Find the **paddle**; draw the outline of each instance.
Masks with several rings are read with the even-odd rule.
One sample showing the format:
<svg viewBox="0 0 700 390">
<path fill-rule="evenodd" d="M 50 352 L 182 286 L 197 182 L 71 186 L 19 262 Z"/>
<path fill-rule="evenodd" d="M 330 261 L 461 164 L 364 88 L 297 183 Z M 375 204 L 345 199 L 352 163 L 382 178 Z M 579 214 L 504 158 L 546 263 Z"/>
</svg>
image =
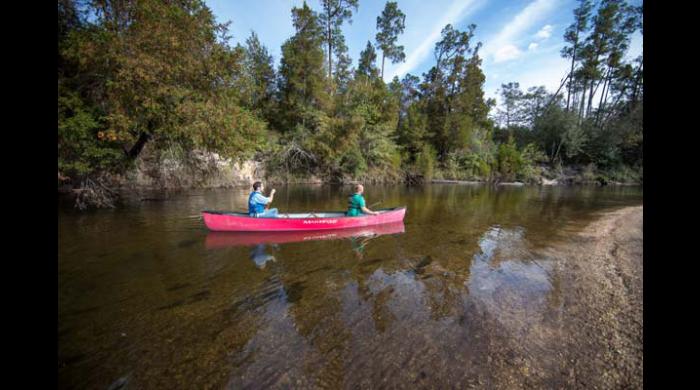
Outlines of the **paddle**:
<svg viewBox="0 0 700 390">
<path fill-rule="evenodd" d="M 382 201 L 379 201 L 373 204 L 368 207 L 367 208 L 371 210 L 373 207 L 382 203 Z"/>
</svg>

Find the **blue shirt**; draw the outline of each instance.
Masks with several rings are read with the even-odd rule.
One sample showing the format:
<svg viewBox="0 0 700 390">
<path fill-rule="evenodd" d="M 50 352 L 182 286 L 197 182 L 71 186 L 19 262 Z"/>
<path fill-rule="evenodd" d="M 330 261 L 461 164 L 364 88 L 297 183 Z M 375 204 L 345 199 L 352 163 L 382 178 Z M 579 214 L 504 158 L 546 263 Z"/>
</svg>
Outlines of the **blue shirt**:
<svg viewBox="0 0 700 390">
<path fill-rule="evenodd" d="M 269 204 L 270 200 L 269 198 L 264 196 L 258 191 L 254 191 L 252 199 L 252 201 L 258 204 L 262 204 L 264 205 Z"/>
<path fill-rule="evenodd" d="M 259 191 L 255 191 L 250 194 L 249 199 L 249 214 L 252 216 L 256 216 L 256 215 L 264 212 L 264 206 L 270 202 L 270 198 L 264 197 Z"/>
</svg>

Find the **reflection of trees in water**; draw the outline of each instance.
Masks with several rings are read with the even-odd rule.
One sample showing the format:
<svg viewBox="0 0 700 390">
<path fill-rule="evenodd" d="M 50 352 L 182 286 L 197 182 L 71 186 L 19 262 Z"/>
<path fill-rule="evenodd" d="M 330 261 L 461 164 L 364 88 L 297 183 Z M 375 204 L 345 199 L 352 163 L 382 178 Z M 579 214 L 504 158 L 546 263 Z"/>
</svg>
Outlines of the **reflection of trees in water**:
<svg viewBox="0 0 700 390">
<path fill-rule="evenodd" d="M 245 350 L 239 351 L 229 384 L 232 388 L 245 387 L 253 385 L 262 387 L 298 385 L 297 380 L 302 381 L 301 387 L 335 387 L 343 381 L 343 370 L 345 351 L 348 347 L 348 331 L 339 315 L 341 309 L 338 291 L 344 284 L 344 277 L 335 271 L 345 265 L 336 255 L 338 251 L 331 250 L 335 243 L 308 242 L 280 246 L 277 256 L 279 260 L 268 271 L 277 271 L 270 278 L 270 290 L 263 295 L 271 300 L 262 303 L 260 310 L 267 312 L 264 323 L 256 329 L 254 337 Z M 295 261 L 284 261 L 293 252 Z"/>
<path fill-rule="evenodd" d="M 86 264 L 81 279 L 73 281 L 71 274 L 61 278 L 62 284 L 60 294 L 72 300 L 61 306 L 60 325 L 68 328 L 60 340 L 61 357 L 79 356 L 59 370 L 61 387 L 92 388 L 106 388 L 117 379 L 127 376 L 129 388 L 177 387 L 179 378 L 187 378 L 188 385 L 194 388 L 221 387 L 227 379 L 227 370 L 214 369 L 219 363 L 228 359 L 230 353 L 241 349 L 252 338 L 259 323 L 259 313 L 255 311 L 232 309 L 232 301 L 237 302 L 237 294 L 233 286 L 244 288 L 248 295 L 264 282 L 265 276 L 246 268 L 244 250 L 224 252 L 219 256 L 202 256 L 201 238 L 177 230 L 161 221 L 148 222 L 153 231 L 136 235 L 132 224 L 116 227 L 110 234 L 112 242 L 108 254 L 93 263 L 84 261 L 95 253 L 103 253 L 106 247 L 102 240 L 83 233 L 82 257 L 75 256 L 66 260 Z M 90 312 L 73 314 L 73 307 L 90 307 Z M 82 285 L 87 281 L 96 288 L 89 291 Z M 201 376 L 201 372 L 212 372 L 211 376 Z M 243 261 L 235 261 L 240 253 Z M 72 292 L 77 287 L 81 290 L 77 293 Z"/>
<path fill-rule="evenodd" d="M 373 247 L 379 236 L 365 236 L 334 241 L 297 243 L 281 246 L 276 255 L 278 260 L 269 271 L 283 269 L 279 274 L 279 290 L 284 292 L 284 296 L 277 296 L 277 302 L 284 301 L 284 319 L 273 320 L 282 323 L 289 320 L 291 333 L 281 334 L 275 343 L 263 339 L 272 336 L 265 326 L 256 336 L 251 345 L 265 346 L 256 352 L 257 360 L 276 365 L 281 372 L 274 377 L 297 378 L 312 387 L 338 387 L 349 380 L 344 370 L 348 363 L 347 359 L 352 349 L 352 324 L 347 323 L 347 306 L 355 310 L 363 294 L 371 300 L 377 329 L 386 328 L 391 313 L 385 309 L 383 302 L 390 298 L 390 290 L 377 293 L 369 290 L 361 291 L 367 277 L 355 256 L 358 250 L 363 253 Z M 265 374 L 265 368 L 255 361 L 242 360 L 242 366 L 235 371 L 251 378 Z M 290 345 L 297 345 L 298 350 L 294 351 L 295 360 L 288 364 L 276 363 L 275 356 L 293 354 L 288 349 Z M 358 293 L 348 299 L 346 289 L 358 281 Z M 384 252 L 393 240 L 387 240 L 377 246 L 377 252 Z M 293 261 L 282 260 L 293 253 Z M 305 341 L 300 346 L 297 337 Z M 341 270 L 354 270 L 347 273 Z M 282 328 L 282 325 L 269 325 Z M 267 306 L 275 304 L 271 301 Z"/>
<path fill-rule="evenodd" d="M 265 356 L 282 352 L 278 350 L 258 351 L 257 359 L 282 371 L 274 377 L 288 377 L 292 385 L 298 376 L 309 387 L 339 387 L 373 383 L 388 375 L 390 384 L 409 383 L 421 384 L 447 383 L 459 387 L 473 385 L 507 387 L 517 382 L 536 387 L 546 387 L 557 381 L 558 345 L 550 345 L 560 331 L 556 317 L 560 310 L 560 285 L 555 269 L 547 259 L 523 258 L 526 231 L 519 229 L 491 229 L 482 233 L 475 252 L 463 251 L 464 243 L 453 242 L 454 249 L 444 245 L 436 254 L 403 258 L 390 250 L 392 244 L 382 241 L 366 246 L 366 258 L 358 262 L 348 249 L 348 240 L 339 241 L 330 246 L 321 244 L 288 249 L 297 253 L 296 260 L 285 263 L 285 273 L 278 279 L 287 293 L 286 309 L 295 333 L 306 341 L 296 354 L 293 362 L 283 365 Z M 281 346 L 298 343 L 292 335 L 282 335 Z M 252 377 L 266 373 L 259 367 L 249 373 Z M 245 366 L 246 355 L 237 360 Z"/>
<path fill-rule="evenodd" d="M 415 201 L 408 213 L 413 219 L 414 226 L 424 229 L 426 236 L 432 235 L 432 242 L 440 244 L 449 239 L 452 232 L 463 235 L 467 240 L 478 239 L 479 234 L 491 226 L 498 225 L 507 228 L 522 226 L 527 228 L 528 240 L 534 248 L 543 248 L 550 244 L 552 240 L 563 238 L 583 225 L 580 223 L 572 225 L 572 221 L 582 222 L 593 218 L 592 213 L 609 199 L 619 199 L 618 189 L 606 191 L 594 188 L 578 187 L 574 188 L 560 187 L 494 187 L 483 185 L 433 185 L 425 189 L 425 196 Z M 632 190 L 628 190 L 631 198 L 636 193 Z"/>
<path fill-rule="evenodd" d="M 555 382 L 559 345 L 549 345 L 560 334 L 561 284 L 555 262 L 538 254 L 537 245 L 532 244 L 532 235 L 554 235 L 561 225 L 557 219 L 566 220 L 574 215 L 576 203 L 559 193 L 506 191 L 497 195 L 476 188 L 460 191 L 454 188 L 450 190 L 434 189 L 434 206 L 426 216 L 430 224 L 418 217 L 418 225 L 428 225 L 410 236 L 388 241 L 400 247 L 392 248 L 385 241 L 363 238 L 295 247 L 295 261 L 287 263 L 282 283 L 288 291 L 299 290 L 288 303 L 289 314 L 295 330 L 311 348 L 300 353 L 297 365 L 307 378 L 313 378 L 309 386 L 331 387 L 374 382 L 380 375 L 391 376 L 390 383 L 438 383 L 466 386 L 480 378 L 483 386 L 507 387 L 517 382 L 545 388 Z M 552 218 L 552 223 L 541 223 L 541 213 Z M 357 362 L 371 355 L 372 365 Z M 465 208 L 454 209 L 466 197 Z M 542 207 L 532 207 L 534 202 L 543 202 Z"/>
<path fill-rule="evenodd" d="M 329 243 L 306 243 L 307 245 L 291 245 L 287 248 L 295 250 L 296 258 L 304 260 L 287 263 L 287 271 L 281 281 L 286 286 L 304 286 L 292 302 L 288 304 L 288 312 L 297 333 L 306 340 L 310 348 L 300 358 L 300 366 L 307 378 L 314 378 L 310 386 L 337 387 L 344 379 L 343 369 L 345 352 L 349 347 L 350 333 L 342 319 L 342 303 L 339 298 L 340 291 L 350 280 L 337 270 L 349 266 L 353 259 L 347 256 L 349 252 L 336 250 L 338 246 L 347 246 L 347 242 L 342 240 Z"/>
<path fill-rule="evenodd" d="M 356 264 L 352 269 L 351 277 L 357 285 L 357 298 L 364 303 L 371 305 L 371 312 L 374 329 L 380 333 L 384 332 L 395 318 L 389 309 L 387 304 L 395 290 L 389 286 L 380 286 L 379 290 L 373 289 L 371 285 L 373 284 L 370 280 L 377 271 L 382 269 L 383 259 L 373 259 Z"/>
<path fill-rule="evenodd" d="M 376 343 L 380 343 L 382 353 L 374 355 L 376 370 L 369 368 L 362 377 L 375 377 L 378 371 L 391 378 L 388 383 L 406 383 L 423 384 L 448 383 L 457 387 L 473 385 L 491 387 L 509 387 L 516 383 L 537 387 L 547 387 L 554 380 L 541 373 L 552 373 L 556 378 L 557 346 L 547 345 L 558 329 L 546 324 L 546 319 L 554 308 L 548 303 L 557 300 L 556 280 L 550 282 L 549 275 L 538 267 L 547 266 L 546 262 L 533 259 L 521 261 L 524 237 L 522 229 L 493 235 L 489 232 L 482 235 L 482 245 L 473 260 L 460 263 L 456 254 L 443 250 L 442 254 L 372 263 L 355 272 L 361 291 L 371 291 L 364 298 L 378 303 L 378 307 L 393 314 L 393 320 L 384 326 L 374 328 L 380 336 L 366 335 L 378 341 L 368 344 L 366 348 L 376 348 Z M 468 283 L 476 279 L 485 279 L 491 282 L 490 286 Z M 402 368 L 396 371 L 391 366 L 395 363 Z M 401 363 L 397 362 L 393 356 L 401 356 Z M 482 267 L 475 267 L 474 262 L 483 263 Z"/>
<path fill-rule="evenodd" d="M 229 376 L 248 375 L 233 387 L 256 386 L 255 380 L 274 370 L 270 384 L 295 386 L 294 379 L 311 378 L 298 387 L 337 387 L 378 383 L 386 375 L 391 384 L 413 383 L 420 388 L 449 383 L 455 387 L 508 388 L 518 385 L 534 388 L 559 388 L 556 368 L 565 310 L 562 295 L 569 286 L 556 260 L 546 258 L 547 248 L 558 237 L 568 237 L 570 220 L 585 221 L 591 211 L 625 202 L 619 193 L 638 196 L 634 189 L 503 188 L 445 185 L 368 191 L 368 204 L 384 199 L 382 207 L 407 203 L 407 233 L 396 238 L 361 239 L 354 253 L 351 240 L 282 245 L 278 252 L 266 246 L 260 255 L 275 255 L 277 262 L 264 261 L 264 269 L 256 268 L 250 258 L 252 247 L 202 253 L 190 222 L 168 217 L 161 204 L 126 214 L 104 214 L 99 218 L 61 216 L 61 300 L 61 360 L 75 359 L 59 370 L 62 387 L 103 387 L 131 371 L 130 387 L 175 387 L 179 378 L 186 378 L 188 387 L 221 387 Z M 318 204 L 346 206 L 347 196 L 339 190 L 306 187 L 293 197 L 296 211 Z M 479 244 L 490 228 L 497 226 L 505 233 L 493 238 L 494 248 L 486 258 Z M 209 193 L 200 201 L 225 207 L 231 196 L 222 192 L 215 202 Z M 240 205 L 244 205 L 247 190 L 242 193 Z M 119 246 L 130 239 L 129 248 Z M 103 255 L 107 243 L 111 253 Z M 285 373 L 292 381 L 285 385 Z"/>
<path fill-rule="evenodd" d="M 391 376 L 390 383 L 448 383 L 458 386 L 474 385 L 508 387 L 515 383 L 525 383 L 533 387 L 546 387 L 556 382 L 559 345 L 550 345 L 560 332 L 561 300 L 561 281 L 554 261 L 540 255 L 538 250 L 561 231 L 571 218 L 579 218 L 581 201 L 560 190 L 498 189 L 483 187 L 434 186 L 424 189 L 424 197 L 408 198 L 413 232 L 394 241 L 360 237 L 335 242 L 295 246 L 294 262 L 288 262 L 282 280 L 288 295 L 287 309 L 295 330 L 308 346 L 299 353 L 296 365 L 311 387 L 339 387 L 361 383 L 375 383 L 383 376 Z M 372 363 L 364 364 L 368 356 L 372 356 Z M 397 248 L 389 246 L 386 241 L 391 241 Z"/>
<path fill-rule="evenodd" d="M 561 348 L 561 327 L 558 319 L 561 314 L 561 282 L 556 259 L 541 257 L 527 250 L 523 252 L 518 248 L 526 248 L 523 232 L 498 229 L 491 229 L 484 234 L 480 243 L 481 251 L 475 258 L 472 267 L 472 277 L 469 283 L 471 293 L 470 304 L 479 311 L 481 318 L 499 332 L 498 337 L 494 333 L 487 344 L 489 357 L 499 360 L 500 369 L 506 369 L 503 375 L 491 378 L 500 382 L 504 379 L 519 377 L 538 387 L 549 387 L 561 377 L 558 371 Z M 523 259 L 523 253 L 530 255 Z M 503 366 L 504 360 L 509 366 Z M 540 373 L 531 377 L 532 373 Z"/>
<path fill-rule="evenodd" d="M 138 388 L 177 387 L 180 378 L 187 378 L 188 385 L 195 387 L 219 387 L 226 383 L 229 373 L 225 370 L 215 369 L 219 363 L 228 359 L 231 355 L 238 356 L 256 333 L 256 329 L 263 325 L 261 308 L 269 301 L 269 281 L 250 273 L 245 284 L 248 289 L 245 298 L 240 296 L 231 303 L 230 275 L 222 277 L 208 285 L 207 294 L 182 291 L 185 298 L 172 302 L 165 301 L 163 306 L 149 313 L 134 318 L 126 340 L 139 340 L 138 344 L 125 344 L 133 350 L 124 356 L 124 364 L 114 364 L 114 367 L 135 367 L 128 384 Z M 133 348 L 139 348 L 138 360 L 134 359 Z M 103 362 L 104 365 L 112 366 L 113 362 Z M 110 354 L 119 355 L 113 348 Z M 206 376 L 202 376 L 201 372 L 211 372 Z M 169 386 L 167 378 L 173 378 Z"/>
</svg>

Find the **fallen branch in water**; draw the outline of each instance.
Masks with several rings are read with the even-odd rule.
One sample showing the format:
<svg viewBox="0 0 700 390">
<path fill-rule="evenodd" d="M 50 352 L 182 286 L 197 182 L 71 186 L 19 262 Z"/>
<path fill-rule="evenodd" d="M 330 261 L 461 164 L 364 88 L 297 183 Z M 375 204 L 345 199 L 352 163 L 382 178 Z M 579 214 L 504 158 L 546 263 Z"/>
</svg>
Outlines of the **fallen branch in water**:
<svg viewBox="0 0 700 390">
<path fill-rule="evenodd" d="M 102 178 L 99 178 L 93 181 L 91 178 L 85 178 L 82 182 L 80 188 L 73 190 L 76 194 L 75 207 L 81 210 L 85 210 L 90 207 L 103 208 L 114 208 L 118 196 L 116 192 L 108 187 L 104 184 Z"/>
</svg>

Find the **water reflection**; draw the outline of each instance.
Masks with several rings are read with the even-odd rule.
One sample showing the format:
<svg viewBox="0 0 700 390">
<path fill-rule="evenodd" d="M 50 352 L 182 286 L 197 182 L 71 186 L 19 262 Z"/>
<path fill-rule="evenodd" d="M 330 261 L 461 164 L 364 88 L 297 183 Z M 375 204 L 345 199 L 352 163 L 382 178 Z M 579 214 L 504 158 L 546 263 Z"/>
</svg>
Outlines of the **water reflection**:
<svg viewBox="0 0 700 390">
<path fill-rule="evenodd" d="M 219 249 L 228 247 L 247 246 L 253 246 L 249 256 L 258 269 L 264 269 L 267 263 L 277 261 L 271 251 L 280 249 L 278 244 L 286 243 L 348 239 L 355 257 L 359 260 L 363 259 L 367 244 L 372 240 L 385 235 L 404 233 L 405 227 L 403 221 L 402 222 L 356 228 L 331 230 L 291 232 L 209 232 L 205 241 L 205 248 L 210 249 Z"/>
<path fill-rule="evenodd" d="M 324 240 L 334 240 L 338 239 L 349 238 L 360 247 L 367 243 L 361 239 L 371 238 L 389 234 L 397 234 L 404 233 L 405 229 L 403 222 L 394 223 L 347 229 L 336 229 L 330 230 L 308 231 L 270 232 L 209 232 L 206 238 L 205 245 L 207 249 L 213 249 L 237 246 L 245 246 L 265 244 L 275 244 Z"/>
<path fill-rule="evenodd" d="M 597 212 L 615 206 L 640 203 L 641 193 L 626 189 L 511 188 L 502 190 L 468 186 L 368 187 L 368 192 L 388 204 L 408 204 L 405 223 L 336 231 L 268 233 L 207 232 L 199 219 L 189 217 L 214 204 L 229 209 L 243 209 L 247 190 L 208 191 L 204 195 L 120 210 L 81 214 L 65 209 L 59 215 L 59 374 L 60 388 L 104 388 L 130 373 L 129 386 L 136 388 L 263 388 L 408 388 L 515 388 L 528 371 L 535 376 L 527 388 L 566 388 L 561 384 L 545 382 L 549 376 L 557 376 L 557 350 L 547 341 L 561 333 L 557 319 L 568 308 L 562 294 L 569 287 L 558 271 L 558 260 L 543 255 L 556 240 L 565 240 Z M 281 210 L 339 209 L 345 206 L 340 189 L 289 186 L 278 190 Z"/>
<path fill-rule="evenodd" d="M 463 245 L 461 251 L 404 257 L 396 252 L 386 252 L 382 258 L 373 258 L 372 254 L 358 262 L 333 266 L 331 258 L 316 258 L 314 270 L 290 265 L 275 283 L 280 292 L 278 299 L 266 301 L 258 310 L 266 313 L 266 320 L 243 348 L 234 354 L 250 358 L 232 369 L 229 384 L 232 388 L 255 386 L 255 378 L 265 378 L 265 386 L 286 386 L 343 388 L 372 386 L 382 382 L 390 387 L 413 382 L 421 386 L 433 383 L 449 383 L 458 387 L 469 386 L 474 381 L 482 380 L 502 388 L 508 375 L 518 375 L 529 367 L 552 371 L 554 349 L 547 343 L 558 328 L 547 320 L 558 310 L 559 290 L 551 259 L 538 254 L 528 242 L 528 230 L 520 225 L 510 228 L 494 225 L 487 228 L 474 242 L 475 246 Z M 361 254 L 371 236 L 352 236 L 353 249 Z M 513 372 L 491 372 L 489 358 Z"/>
<path fill-rule="evenodd" d="M 261 243 L 262 244 L 257 244 L 251 252 L 250 257 L 259 269 L 263 269 L 268 261 L 275 261 L 275 257 L 273 255 L 266 253 L 266 245 Z M 274 247 L 274 244 L 269 246 Z"/>
</svg>

